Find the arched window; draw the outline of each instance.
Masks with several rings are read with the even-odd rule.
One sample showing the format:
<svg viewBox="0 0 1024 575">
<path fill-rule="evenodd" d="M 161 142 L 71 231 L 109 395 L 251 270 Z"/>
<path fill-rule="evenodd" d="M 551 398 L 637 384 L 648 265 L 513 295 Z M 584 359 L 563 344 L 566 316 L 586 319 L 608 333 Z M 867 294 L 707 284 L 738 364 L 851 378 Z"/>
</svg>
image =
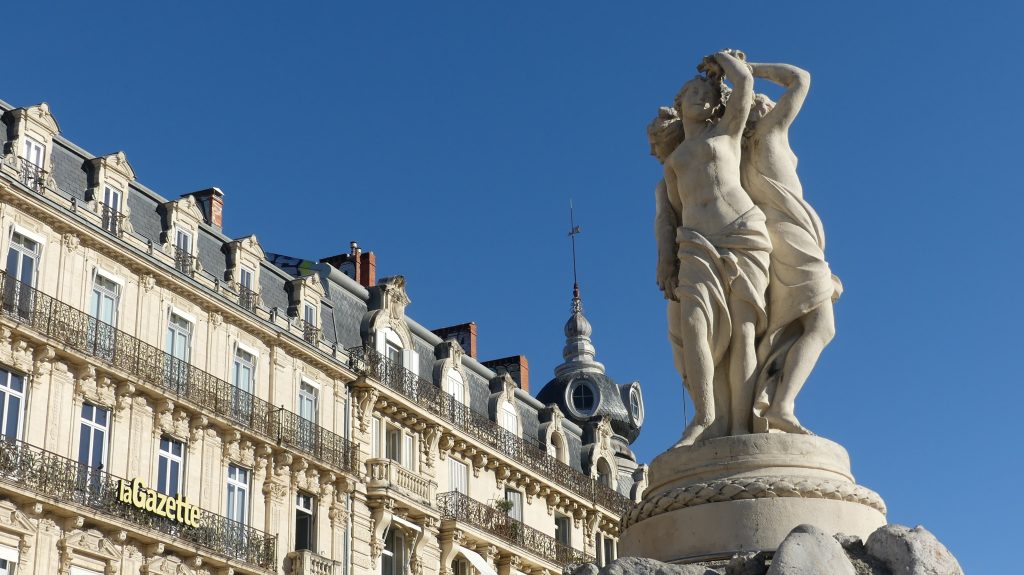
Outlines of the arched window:
<svg viewBox="0 0 1024 575">
<path fill-rule="evenodd" d="M 597 479 L 599 484 L 610 488 L 614 487 L 612 481 L 612 475 L 611 468 L 606 459 L 602 458 L 597 461 Z"/>
<path fill-rule="evenodd" d="M 629 402 L 630 414 L 635 424 L 640 425 L 643 420 L 643 402 L 639 390 L 635 387 L 629 391 Z"/>
<path fill-rule="evenodd" d="M 563 463 L 567 461 L 567 452 L 564 438 L 561 433 L 552 433 L 550 437 L 550 442 L 548 445 L 548 454 Z"/>
<path fill-rule="evenodd" d="M 517 435 L 519 434 L 519 418 L 514 406 L 509 402 L 504 402 L 502 408 L 500 415 L 500 425 L 505 429 L 511 433 Z"/>
<path fill-rule="evenodd" d="M 462 376 L 459 372 L 453 369 L 448 371 L 445 391 L 451 395 L 452 395 L 456 402 L 464 405 L 467 404 L 466 390 L 466 386 Z"/>
</svg>

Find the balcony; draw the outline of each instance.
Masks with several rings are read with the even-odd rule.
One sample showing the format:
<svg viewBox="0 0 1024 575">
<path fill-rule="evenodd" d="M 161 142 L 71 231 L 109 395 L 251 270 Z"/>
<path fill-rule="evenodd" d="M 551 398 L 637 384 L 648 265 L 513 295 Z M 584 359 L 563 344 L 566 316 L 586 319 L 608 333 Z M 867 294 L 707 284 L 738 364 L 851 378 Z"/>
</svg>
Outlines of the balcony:
<svg viewBox="0 0 1024 575">
<path fill-rule="evenodd" d="M 263 568 L 273 568 L 276 563 L 276 537 L 200 508 L 199 527 L 191 527 L 119 501 L 118 492 L 122 478 L 103 471 L 92 469 L 73 460 L 14 439 L 4 437 L 0 442 L 0 482 L 35 493 L 37 496 L 64 504 L 84 507 L 111 518 L 129 523 L 141 529 L 151 529 L 219 554 Z"/>
<path fill-rule="evenodd" d="M 291 551 L 287 556 L 291 563 L 290 569 L 287 571 L 288 575 L 340 575 L 343 571 L 340 563 L 324 557 L 318 554 L 308 550 Z"/>
<path fill-rule="evenodd" d="M 313 323 L 303 320 L 296 320 L 302 332 L 302 336 L 305 341 L 313 346 L 317 346 L 320 340 L 321 330 Z"/>
<path fill-rule="evenodd" d="M 195 271 L 194 258 L 190 251 L 179 246 L 174 246 L 174 267 L 184 274 L 192 277 Z"/>
<path fill-rule="evenodd" d="M 453 491 L 438 495 L 437 501 L 442 520 L 452 520 L 464 523 L 493 535 L 532 554 L 562 566 L 594 562 L 594 558 L 579 550 L 564 545 L 554 538 L 510 517 L 503 511 L 472 499 L 461 493 Z"/>
<path fill-rule="evenodd" d="M 100 208 L 101 226 L 107 232 L 117 237 L 121 237 L 123 233 L 123 226 L 124 214 L 120 211 L 106 204 L 101 204 Z"/>
<path fill-rule="evenodd" d="M 382 489 L 394 489 L 421 500 L 425 505 L 430 506 L 433 501 L 436 488 L 436 483 L 417 474 L 405 468 L 391 459 L 377 458 L 367 460 L 366 464 L 368 476 L 367 491 Z"/>
<path fill-rule="evenodd" d="M 240 285 L 238 287 L 238 305 L 252 313 L 255 313 L 257 308 L 259 305 L 259 297 L 258 293 L 244 286 Z"/>
<path fill-rule="evenodd" d="M 134 381 L 146 384 L 193 406 L 197 411 L 214 414 L 247 431 L 276 443 L 310 455 L 324 463 L 349 473 L 359 473 L 359 447 L 351 441 L 301 417 L 293 412 L 275 406 L 167 353 L 16 280 L 0 271 L 0 314 L 60 343 L 67 348 L 92 357 L 102 364 L 125 373 Z"/>
<path fill-rule="evenodd" d="M 366 347 L 359 347 L 348 350 L 362 375 L 372 377 L 450 424 L 454 427 L 543 477 L 560 485 L 575 494 L 607 508 L 620 515 L 624 514 L 632 505 L 632 501 L 615 491 L 549 455 L 542 447 L 507 431 L 486 415 L 475 412 L 435 385 L 385 358 L 374 350 Z"/>
<path fill-rule="evenodd" d="M 45 184 L 45 173 L 42 168 L 29 160 L 24 158 L 19 158 L 20 166 L 20 182 L 27 187 L 35 191 L 39 191 Z"/>
</svg>

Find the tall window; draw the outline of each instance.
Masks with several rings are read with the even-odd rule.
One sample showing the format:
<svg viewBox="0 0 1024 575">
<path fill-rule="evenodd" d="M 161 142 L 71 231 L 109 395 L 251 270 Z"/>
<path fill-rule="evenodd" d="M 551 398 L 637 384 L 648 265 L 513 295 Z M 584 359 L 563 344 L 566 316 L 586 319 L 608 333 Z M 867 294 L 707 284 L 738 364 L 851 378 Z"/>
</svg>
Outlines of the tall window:
<svg viewBox="0 0 1024 575">
<path fill-rule="evenodd" d="M 299 492 L 296 496 L 296 515 L 295 538 L 295 550 L 313 550 L 314 530 L 314 500 L 313 496 Z"/>
<path fill-rule="evenodd" d="M 120 285 L 111 279 L 97 272 L 93 279 L 93 287 L 90 297 L 90 315 L 98 321 L 90 322 L 89 330 L 90 342 L 99 356 L 108 359 L 112 359 L 114 348 L 114 328 L 117 324 L 117 318 L 120 290 Z"/>
<path fill-rule="evenodd" d="M 604 560 L 606 565 L 612 561 L 614 561 L 616 557 L 616 549 L 615 540 L 609 537 L 604 537 L 604 545 L 603 554 Z"/>
<path fill-rule="evenodd" d="M 19 439 L 21 431 L 22 411 L 24 404 L 24 377 L 0 368 L 0 427 L 0 431 L 6 439 Z"/>
<path fill-rule="evenodd" d="M 104 190 L 102 206 L 102 227 L 107 231 L 118 236 L 121 232 L 120 217 L 122 210 L 122 191 L 110 186 L 104 186 Z"/>
<path fill-rule="evenodd" d="M 40 254 L 41 244 L 17 232 L 13 232 L 7 258 L 6 269 L 7 279 L 4 292 L 4 307 L 9 310 L 16 311 L 19 316 L 27 318 L 31 316 L 32 306 L 32 292 L 28 288 L 34 287 Z"/>
<path fill-rule="evenodd" d="M 193 239 L 191 233 L 181 229 L 176 229 L 175 234 L 175 264 L 178 270 L 191 276 L 193 269 L 193 262 L 192 258 L 193 248 Z"/>
<path fill-rule="evenodd" d="M 608 487 L 612 487 L 611 470 L 607 462 L 604 458 L 598 459 L 597 468 L 597 479 L 599 484 Z"/>
<path fill-rule="evenodd" d="M 558 542 L 567 547 L 571 547 L 571 521 L 569 517 L 561 514 L 555 513 L 555 538 Z"/>
<path fill-rule="evenodd" d="M 192 323 L 176 313 L 172 312 L 169 317 L 166 338 L 166 350 L 168 354 L 166 375 L 169 387 L 183 393 L 187 391 L 187 381 L 191 343 Z"/>
<path fill-rule="evenodd" d="M 514 406 L 508 402 L 504 402 L 502 409 L 500 423 L 502 427 L 511 433 L 518 435 L 519 422 L 517 413 Z"/>
<path fill-rule="evenodd" d="M 523 521 L 523 496 L 521 492 L 507 488 L 505 492 L 505 497 L 507 501 L 511 502 L 511 506 L 508 511 L 508 514 L 511 518 L 521 522 Z"/>
<path fill-rule="evenodd" d="M 229 464 L 227 480 L 227 517 L 232 520 L 244 525 L 248 520 L 248 513 L 250 470 L 233 464 Z"/>
<path fill-rule="evenodd" d="M 17 566 L 15 562 L 4 559 L 0 559 L 0 575 L 15 575 L 17 571 Z"/>
<path fill-rule="evenodd" d="M 318 417 L 318 389 L 311 384 L 305 381 L 301 381 L 297 401 L 299 418 L 298 441 L 300 445 L 310 448 L 314 447 L 316 442 L 316 433 Z"/>
<path fill-rule="evenodd" d="M 43 166 L 44 156 L 44 148 L 41 143 L 29 137 L 25 137 L 25 142 L 22 150 L 23 160 L 21 163 L 22 170 L 21 174 L 22 178 L 22 183 L 29 187 L 34 187 L 40 184 Z"/>
<path fill-rule="evenodd" d="M 402 431 L 397 428 L 392 428 L 388 427 L 386 435 L 385 457 L 396 462 L 402 463 L 401 455 L 402 453 Z"/>
<path fill-rule="evenodd" d="M 158 461 L 158 469 L 157 490 L 174 498 L 180 493 L 184 462 L 184 443 L 167 437 L 161 437 Z"/>
<path fill-rule="evenodd" d="M 308 303 L 305 303 L 303 309 L 303 337 L 308 343 L 315 344 L 318 342 L 319 336 L 316 318 L 316 307 Z"/>
<path fill-rule="evenodd" d="M 404 534 L 390 526 L 385 537 L 383 553 L 381 559 L 381 575 L 405 575 L 407 566 L 407 557 L 405 539 Z"/>
<path fill-rule="evenodd" d="M 101 473 L 104 469 L 107 455 L 107 445 L 109 429 L 109 410 L 87 403 L 83 403 L 81 412 L 78 462 L 81 467 L 79 473 L 81 486 L 89 485 L 93 490 L 99 490 Z"/>
<path fill-rule="evenodd" d="M 253 410 L 253 399 L 254 377 L 256 361 L 255 355 L 241 348 L 236 346 L 233 360 L 231 377 L 232 391 L 232 417 L 241 422 L 246 422 L 250 420 Z"/>
<path fill-rule="evenodd" d="M 453 575 L 469 575 L 469 564 L 464 558 L 458 557 L 453 559 L 451 565 Z"/>
<path fill-rule="evenodd" d="M 250 311 L 255 311 L 258 303 L 254 286 L 254 280 L 255 274 L 253 270 L 242 265 L 239 270 L 239 305 Z"/>
<path fill-rule="evenodd" d="M 452 491 L 456 491 L 464 495 L 468 495 L 469 470 L 467 465 L 449 456 L 448 460 L 450 489 Z"/>
</svg>

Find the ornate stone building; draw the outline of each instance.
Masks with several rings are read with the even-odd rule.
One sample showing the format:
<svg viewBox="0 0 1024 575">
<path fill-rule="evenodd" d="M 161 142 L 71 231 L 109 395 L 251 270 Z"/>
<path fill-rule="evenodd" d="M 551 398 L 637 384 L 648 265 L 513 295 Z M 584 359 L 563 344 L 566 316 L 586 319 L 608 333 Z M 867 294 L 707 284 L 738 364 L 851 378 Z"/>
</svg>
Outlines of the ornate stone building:
<svg viewBox="0 0 1024 575">
<path fill-rule="evenodd" d="M 223 235 L 224 197 L 215 187 L 168 200 L 138 182 L 124 152 L 96 157 L 65 139 L 46 104 L 19 109 L 0 102 L 0 251 L 5 259 L 0 288 L 0 574 L 228 574 L 539 575 L 559 572 L 568 563 L 614 558 L 620 517 L 643 488 L 646 472 L 628 449 L 642 422 L 642 399 L 636 383 L 620 388 L 594 367 L 590 330 L 576 299 L 567 331 L 567 361 L 545 393 L 564 395 L 542 402 L 530 395 L 525 357 L 477 360 L 475 324 L 428 330 L 405 314 L 410 299 L 401 276 L 376 281 L 374 255 L 357 249 L 315 262 L 267 253 L 254 235 L 233 239 Z M 605 394 L 594 404 L 572 402 L 579 387 Z"/>
</svg>

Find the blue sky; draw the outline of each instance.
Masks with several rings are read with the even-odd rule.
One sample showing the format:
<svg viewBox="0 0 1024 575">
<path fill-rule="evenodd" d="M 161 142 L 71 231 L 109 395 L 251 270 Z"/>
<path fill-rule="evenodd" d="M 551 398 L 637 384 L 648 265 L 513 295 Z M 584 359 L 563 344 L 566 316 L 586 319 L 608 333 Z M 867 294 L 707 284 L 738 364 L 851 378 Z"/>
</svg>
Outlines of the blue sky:
<svg viewBox="0 0 1024 575">
<path fill-rule="evenodd" d="M 1009 526 L 1024 510 L 1013 479 L 1022 472 L 1019 416 L 1024 384 L 1018 362 L 1022 352 L 1021 258 L 1019 254 L 1021 99 L 1020 7 L 1010 3 L 709 4 L 671 3 L 366 3 L 345 7 L 335 4 L 222 2 L 21 4 L 4 7 L 5 61 L 0 98 L 20 107 L 48 101 L 66 136 L 97 155 L 124 149 L 141 182 L 169 197 L 215 185 L 226 193 L 225 232 L 235 237 L 255 232 L 268 250 L 314 259 L 345 251 L 351 239 L 377 254 L 380 275 L 405 274 L 410 285 L 410 314 L 427 327 L 477 321 L 482 358 L 527 354 L 535 392 L 549 379 L 560 357 L 571 289 L 567 205 L 572 197 L 582 229 L 577 249 L 585 309 L 595 329 L 598 357 L 619 382 L 640 379 L 647 399 L 647 423 L 634 449 L 647 462 L 671 444 L 682 429 L 683 392 L 665 339 L 665 306 L 654 280 L 653 191 L 660 168 L 649 155 L 644 128 L 659 106 L 668 104 L 704 54 L 726 47 L 744 49 L 752 60 L 791 62 L 813 73 L 811 94 L 791 133 L 806 194 L 825 222 L 830 264 L 847 288 L 836 308 L 838 332 L 799 399 L 798 414 L 808 427 L 848 448 L 859 482 L 879 492 L 888 502 L 891 522 L 926 525 L 955 553 L 968 573 L 993 573 L 1020 533 Z"/>
</svg>

